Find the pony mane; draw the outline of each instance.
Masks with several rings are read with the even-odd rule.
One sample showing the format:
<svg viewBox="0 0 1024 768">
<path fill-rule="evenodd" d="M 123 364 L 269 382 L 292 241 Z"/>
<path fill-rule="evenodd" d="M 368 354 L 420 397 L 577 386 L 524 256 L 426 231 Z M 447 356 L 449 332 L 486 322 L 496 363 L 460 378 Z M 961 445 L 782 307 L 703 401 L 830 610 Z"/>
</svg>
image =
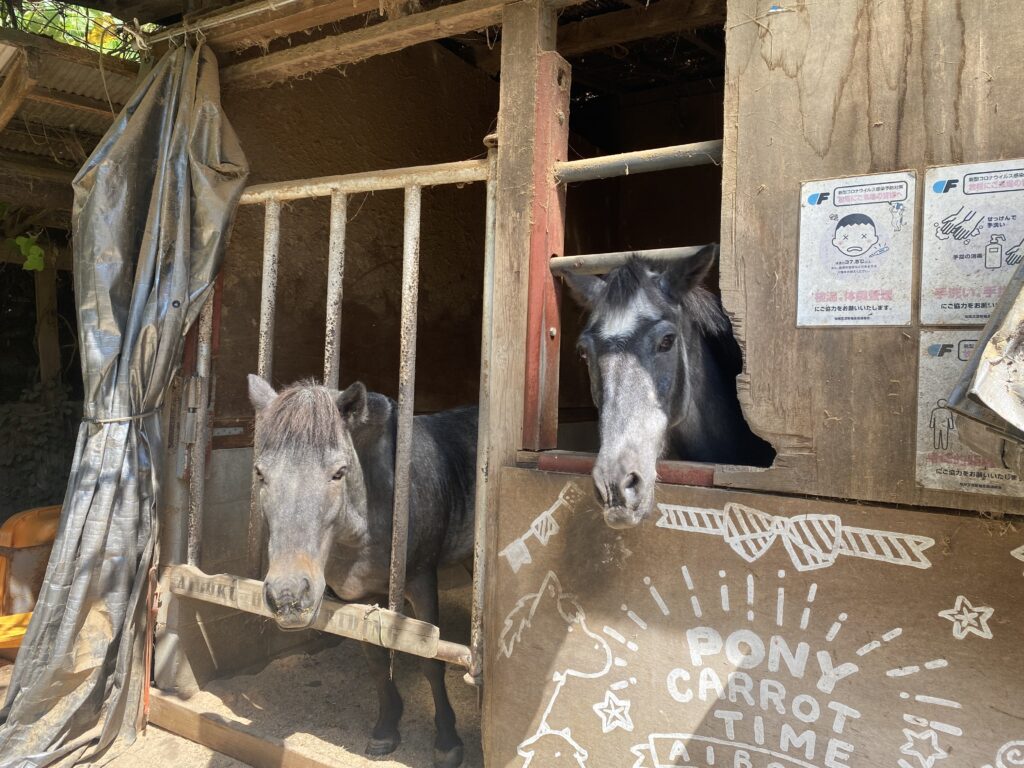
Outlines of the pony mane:
<svg viewBox="0 0 1024 768">
<path fill-rule="evenodd" d="M 666 307 L 671 303 L 665 296 L 658 283 L 663 271 L 657 265 L 638 256 L 632 256 L 625 263 L 608 274 L 602 298 L 609 308 L 618 309 L 626 308 L 632 301 L 637 292 L 642 290 Z M 678 305 L 685 316 L 695 323 L 705 337 L 715 338 L 730 332 L 731 324 L 718 298 L 702 286 L 696 286 L 684 295 Z"/>
<path fill-rule="evenodd" d="M 336 449 L 341 445 L 342 424 L 334 393 L 310 378 L 289 385 L 259 414 L 260 424 L 257 452 L 288 452 L 321 451 L 325 449 Z"/>
</svg>

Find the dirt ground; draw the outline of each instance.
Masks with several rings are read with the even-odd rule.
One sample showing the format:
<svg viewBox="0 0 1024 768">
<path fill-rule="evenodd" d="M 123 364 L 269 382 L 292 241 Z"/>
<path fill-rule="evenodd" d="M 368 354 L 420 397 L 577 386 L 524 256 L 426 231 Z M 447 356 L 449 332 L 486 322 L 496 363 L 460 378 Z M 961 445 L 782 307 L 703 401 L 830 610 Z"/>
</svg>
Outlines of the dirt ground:
<svg viewBox="0 0 1024 768">
<path fill-rule="evenodd" d="M 375 687 L 370 679 L 359 643 L 341 639 L 337 644 L 312 654 L 296 654 L 273 661 L 257 673 L 214 681 L 189 701 L 189 707 L 236 720 L 266 735 L 285 740 L 289 748 L 342 768 L 429 768 L 432 764 L 434 730 L 432 697 L 417 658 L 396 654 L 395 677 L 405 705 L 401 729 L 402 744 L 388 759 L 368 759 L 363 754 L 377 711 Z M 115 755 L 107 755 L 95 764 L 109 768 L 244 768 L 245 764 L 151 725 L 131 747 Z M 459 733 L 465 743 L 465 768 L 483 768 L 477 690 L 463 681 L 463 671 L 450 666 L 446 677 L 449 696 L 457 716 Z M 442 637 L 465 643 L 468 636 L 470 588 L 466 586 L 442 592 Z M 13 666 L 0 666 L 0 701 L 4 697 Z"/>
</svg>

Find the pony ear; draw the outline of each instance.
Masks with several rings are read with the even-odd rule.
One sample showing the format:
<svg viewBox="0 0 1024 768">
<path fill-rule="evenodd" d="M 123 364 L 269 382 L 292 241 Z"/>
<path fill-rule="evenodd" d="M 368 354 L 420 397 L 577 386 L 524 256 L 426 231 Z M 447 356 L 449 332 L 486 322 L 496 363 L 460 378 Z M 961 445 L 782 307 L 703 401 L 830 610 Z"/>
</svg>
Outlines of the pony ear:
<svg viewBox="0 0 1024 768">
<path fill-rule="evenodd" d="M 365 387 L 362 383 L 357 381 L 344 390 L 338 393 L 336 401 L 338 409 L 344 421 L 349 425 L 364 421 L 367 415 L 367 392 Z"/>
<path fill-rule="evenodd" d="M 676 298 L 680 298 L 700 284 L 718 258 L 719 252 L 719 244 L 712 244 L 704 247 L 695 254 L 687 258 L 682 259 L 672 264 L 663 272 L 659 282 L 661 289 L 668 295 Z"/>
<path fill-rule="evenodd" d="M 265 408 L 276 398 L 277 394 L 271 385 L 258 375 L 253 374 L 249 374 L 247 378 L 249 398 L 252 405 L 257 412 L 261 411 Z"/>
<path fill-rule="evenodd" d="M 563 274 L 563 278 L 576 302 L 586 309 L 592 309 L 604 290 L 606 283 L 600 276 L 577 274 L 568 272 Z"/>
</svg>

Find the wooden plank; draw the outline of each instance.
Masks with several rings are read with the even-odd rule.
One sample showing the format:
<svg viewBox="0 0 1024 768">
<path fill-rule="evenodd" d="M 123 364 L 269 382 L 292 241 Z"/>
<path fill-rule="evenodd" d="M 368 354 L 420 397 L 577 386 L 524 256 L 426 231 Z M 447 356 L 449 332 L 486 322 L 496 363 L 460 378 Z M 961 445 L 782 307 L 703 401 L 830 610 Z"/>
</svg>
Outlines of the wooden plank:
<svg viewBox="0 0 1024 768">
<path fill-rule="evenodd" d="M 21 106 L 25 98 L 35 86 L 35 73 L 30 71 L 29 56 L 22 50 L 7 67 L 4 79 L 0 87 L 0 131 L 4 130 Z"/>
<path fill-rule="evenodd" d="M 437 656 L 439 644 L 439 631 L 436 626 L 373 606 L 343 603 L 325 598 L 311 628 L 332 634 L 381 645 L 385 647 L 428 658 Z M 170 592 L 178 596 L 195 599 L 266 617 L 273 617 L 263 600 L 264 582 L 226 574 L 208 575 L 192 565 L 173 565 L 166 568 L 166 580 Z"/>
<path fill-rule="evenodd" d="M 106 102 L 75 94 L 63 92 L 37 85 L 25 95 L 26 100 L 60 107 L 103 117 L 111 122 L 124 106 L 116 103 L 112 105 Z"/>
<path fill-rule="evenodd" d="M 643 39 L 657 37 L 724 23 L 726 17 L 725 0 L 661 0 L 655 3 L 588 17 L 576 22 L 567 23 L 559 28 L 557 50 L 564 58 L 572 58 L 590 52 Z M 479 53 L 475 64 L 491 74 L 496 74 L 500 68 L 500 44 Z"/>
<path fill-rule="evenodd" d="M 514 465 L 516 450 L 521 447 L 523 420 L 523 388 L 507 384 L 521 380 L 525 367 L 525 348 L 530 245 L 532 234 L 530 216 L 537 193 L 533 169 L 536 152 L 537 90 L 542 53 L 555 50 L 556 13 L 537 0 L 526 0 L 506 6 L 502 19 L 502 33 L 506 43 L 502 56 L 502 77 L 500 83 L 498 125 L 496 219 L 491 322 L 491 355 L 487 383 L 488 412 L 480 417 L 488 426 L 487 434 L 478 447 L 482 453 L 488 491 L 486 533 L 483 545 L 487 563 L 494 563 L 497 555 L 496 541 L 500 467 Z M 498 636 L 495 625 L 484 622 L 484 682 L 483 737 L 485 745 L 503 726 L 491 715 L 499 710 L 501 691 L 489 681 L 489 661 Z M 498 587 L 488 568 L 484 604 L 489 604 Z"/>
<path fill-rule="evenodd" d="M 1023 564 L 1010 555 L 1024 544 L 1024 530 L 998 522 L 951 514 L 700 488 L 657 486 L 657 517 L 630 531 L 607 528 L 585 479 L 510 468 L 503 473 L 497 535 L 501 554 L 492 568 L 498 587 L 485 616 L 497 636 L 488 653 L 488 685 L 499 691 L 485 748 L 485 765 L 582 765 L 655 767 L 673 765 L 763 768 L 940 765 L 939 752 L 957 756 L 950 766 L 1011 765 L 996 758 L 1022 748 L 1019 707 L 992 705 L 1023 700 L 1024 679 L 1008 672 L 1024 666 Z"/>
<path fill-rule="evenodd" d="M 1007 59 L 996 76 L 982 53 L 1017 45 L 1015 33 L 1005 22 L 1006 3 L 975 3 L 965 7 L 951 0 L 897 6 L 863 0 L 824 5 L 808 4 L 769 14 L 758 0 L 729 0 L 724 126 L 721 291 L 747 361 L 738 383 L 741 402 L 753 428 L 776 445 L 779 467 L 789 467 L 789 477 L 779 478 L 779 470 L 731 474 L 727 481 L 739 487 L 764 488 L 830 497 L 1000 513 L 1020 511 L 1020 499 L 921 489 L 915 483 L 915 460 L 919 323 L 903 328 L 797 329 L 794 322 L 797 290 L 798 192 L 801 181 L 913 168 L 922 187 L 926 166 L 1024 156 L 1024 126 L 1005 106 L 1018 100 L 1014 82 L 1024 75 L 1024 60 Z M 864 118 L 863 104 L 871 104 L 871 118 Z M 827 45 L 806 45 L 807 40 L 827 40 Z"/>
<path fill-rule="evenodd" d="M 58 332 L 57 313 L 57 271 L 54 258 L 51 254 L 46 260 L 45 270 L 34 272 L 36 325 L 35 336 L 39 364 L 40 380 L 43 386 L 44 395 L 53 396 L 61 380 L 61 357 Z"/>
<path fill-rule="evenodd" d="M 498 23 L 505 0 L 463 0 L 457 3 L 414 14 L 359 30 L 300 45 L 227 67 L 222 72 L 221 80 L 224 87 L 243 88 L 262 87 L 291 78 L 397 51 L 410 46 L 476 30 Z"/>
<path fill-rule="evenodd" d="M 548 50 L 539 56 L 535 102 L 535 149 L 533 161 L 533 183 L 534 189 L 529 256 L 529 272 L 523 429 L 521 446 L 533 450 L 554 448 L 557 442 L 559 367 L 561 336 L 559 285 L 550 269 L 550 259 L 564 256 L 565 206 L 565 185 L 555 183 L 555 164 L 567 160 L 568 150 L 571 68 L 559 54 Z"/>
<path fill-rule="evenodd" d="M 586 18 L 566 25 L 558 31 L 558 51 L 568 59 L 589 52 L 648 38 L 652 38 L 713 25 L 719 25 L 725 22 L 725 0 L 661 0 L 648 6 L 623 10 Z"/>
<path fill-rule="evenodd" d="M 282 739 L 264 734 L 244 723 L 212 712 L 203 712 L 194 704 L 154 689 L 150 692 L 150 723 L 240 761 L 255 768 L 339 768 L 335 763 L 325 761 Z"/>
<path fill-rule="evenodd" d="M 380 9 L 379 0 L 299 0 L 274 7 L 266 7 L 265 0 L 253 0 L 247 3 L 236 3 L 216 11 L 186 16 L 184 23 L 191 29 L 203 28 L 209 45 L 217 52 L 235 51 L 258 45 L 265 45 L 275 39 L 302 32 Z M 182 23 L 161 30 L 161 35 L 168 34 L 173 36 L 182 32 Z"/>
</svg>

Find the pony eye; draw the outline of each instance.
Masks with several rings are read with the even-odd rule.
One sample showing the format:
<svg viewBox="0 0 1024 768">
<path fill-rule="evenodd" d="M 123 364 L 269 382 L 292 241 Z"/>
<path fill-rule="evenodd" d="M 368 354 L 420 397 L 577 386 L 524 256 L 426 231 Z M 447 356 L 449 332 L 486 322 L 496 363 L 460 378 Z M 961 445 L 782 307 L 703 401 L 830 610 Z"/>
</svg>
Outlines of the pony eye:
<svg viewBox="0 0 1024 768">
<path fill-rule="evenodd" d="M 338 468 L 332 476 L 332 480 L 338 481 L 344 478 L 347 472 L 347 467 L 343 466 L 343 467 Z"/>
<path fill-rule="evenodd" d="M 581 345 L 577 347 L 577 353 L 580 360 L 586 362 L 588 358 L 586 348 Z"/>
<path fill-rule="evenodd" d="M 255 474 L 257 478 L 260 483 L 264 483 L 265 479 L 263 473 L 259 467 L 254 467 Z"/>
<path fill-rule="evenodd" d="M 676 334 L 666 334 L 659 342 L 657 349 L 658 352 L 665 352 L 669 351 L 673 348 L 676 338 Z"/>
</svg>

